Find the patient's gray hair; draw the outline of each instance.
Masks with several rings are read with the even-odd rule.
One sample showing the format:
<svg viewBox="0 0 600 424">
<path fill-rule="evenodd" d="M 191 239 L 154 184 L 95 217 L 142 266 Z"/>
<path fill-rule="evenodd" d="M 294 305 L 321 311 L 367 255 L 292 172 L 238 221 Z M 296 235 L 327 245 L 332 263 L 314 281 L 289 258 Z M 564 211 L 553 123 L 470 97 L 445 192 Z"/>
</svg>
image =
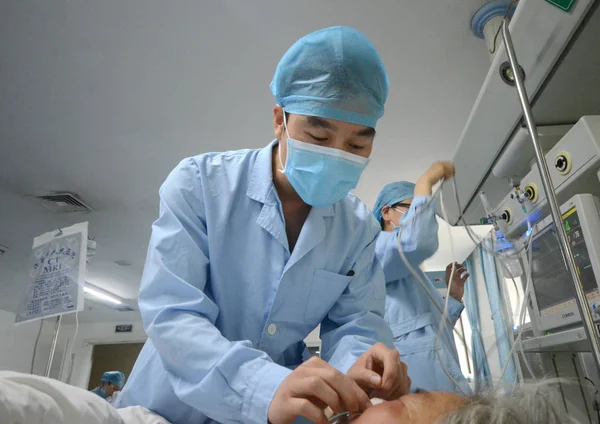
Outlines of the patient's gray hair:
<svg viewBox="0 0 600 424">
<path fill-rule="evenodd" d="M 538 423 L 553 424 L 578 423 L 578 421 L 568 416 L 563 406 L 563 401 L 560 394 L 560 384 L 566 382 L 554 379 L 550 379 L 537 383 L 527 383 L 513 389 L 493 389 L 484 393 L 471 396 L 464 405 L 445 416 L 438 422 L 442 424 L 534 424 Z"/>
</svg>

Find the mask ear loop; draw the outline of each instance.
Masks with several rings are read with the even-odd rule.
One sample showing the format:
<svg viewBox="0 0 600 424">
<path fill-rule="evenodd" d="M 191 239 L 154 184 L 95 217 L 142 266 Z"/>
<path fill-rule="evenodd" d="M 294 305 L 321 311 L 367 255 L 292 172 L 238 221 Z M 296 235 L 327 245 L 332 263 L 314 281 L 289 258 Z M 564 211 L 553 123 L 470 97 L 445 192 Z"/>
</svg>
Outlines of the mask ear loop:
<svg viewBox="0 0 600 424">
<path fill-rule="evenodd" d="M 406 212 L 399 210 L 395 208 L 392 207 L 390 208 L 401 214 L 401 219 L 405 214 Z M 389 221 L 393 228 L 394 229 L 398 228 L 398 226 L 394 224 L 392 220 Z"/>
<path fill-rule="evenodd" d="M 282 160 L 281 153 L 281 141 L 278 150 L 278 156 L 280 163 L 281 169 L 277 170 L 285 175 L 285 167 Z M 287 126 L 286 112 L 283 109 L 283 122 L 286 135 L 288 140 L 290 138 Z M 289 144 L 287 145 L 286 154 L 286 166 L 289 155 Z"/>
</svg>

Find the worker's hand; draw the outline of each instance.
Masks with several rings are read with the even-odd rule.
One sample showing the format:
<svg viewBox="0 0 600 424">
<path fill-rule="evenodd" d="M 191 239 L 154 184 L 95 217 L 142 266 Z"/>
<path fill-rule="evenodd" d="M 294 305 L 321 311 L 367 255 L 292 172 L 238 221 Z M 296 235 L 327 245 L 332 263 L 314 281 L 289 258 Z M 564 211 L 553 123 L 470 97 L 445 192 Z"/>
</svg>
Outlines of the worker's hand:
<svg viewBox="0 0 600 424">
<path fill-rule="evenodd" d="M 451 275 L 452 277 L 452 284 L 449 295 L 456 300 L 461 301 L 464 295 L 464 289 L 466 281 L 470 275 L 462 264 L 454 263 L 455 267 L 454 273 L 452 276 L 452 268 L 453 264 L 451 262 L 446 268 L 446 284 L 448 287 L 450 280 Z"/>
<path fill-rule="evenodd" d="M 351 378 L 341 373 L 318 357 L 312 357 L 293 371 L 281 384 L 276 391 L 268 411 L 268 419 L 271 424 L 289 424 L 296 418 L 302 416 L 315 423 L 328 424 L 324 411 L 328 406 L 336 413 L 347 411 L 356 412 L 363 411 L 372 406 L 368 396 Z"/>
<path fill-rule="evenodd" d="M 375 397 L 386 400 L 394 400 L 409 392 L 411 381 L 407 374 L 407 366 L 400 361 L 400 356 L 397 350 L 388 348 L 384 343 L 377 343 L 371 347 L 368 351 L 361 355 L 348 372 L 348 376 L 358 383 L 358 385 L 367 391 L 371 397 Z"/>
<path fill-rule="evenodd" d="M 430 168 L 420 177 L 416 184 L 414 195 L 432 195 L 432 188 L 438 181 L 452 178 L 455 173 L 455 167 L 450 161 L 439 161 L 432 164 Z"/>
</svg>

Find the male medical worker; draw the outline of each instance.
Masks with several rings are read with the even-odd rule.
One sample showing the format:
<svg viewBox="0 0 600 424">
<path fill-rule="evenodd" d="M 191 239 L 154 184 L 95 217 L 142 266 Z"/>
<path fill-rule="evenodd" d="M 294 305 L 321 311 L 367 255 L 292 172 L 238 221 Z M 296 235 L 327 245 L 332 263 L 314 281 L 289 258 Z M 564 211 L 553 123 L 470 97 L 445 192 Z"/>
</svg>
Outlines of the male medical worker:
<svg viewBox="0 0 600 424">
<path fill-rule="evenodd" d="M 103 373 L 102 377 L 101 375 L 100 385 L 90 391 L 94 393 L 112 403 L 123 386 L 125 382 L 125 376 L 122 372 L 118 371 L 108 371 Z"/>
<path fill-rule="evenodd" d="M 435 214 L 435 206 L 432 200 L 432 186 L 441 179 L 451 178 L 454 174 L 454 166 L 448 162 L 436 162 L 415 184 L 407 182 L 397 182 L 386 185 L 380 193 L 373 211 L 383 230 L 377 241 L 376 252 L 384 270 L 387 292 L 385 317 L 392 329 L 395 345 L 408 368 L 408 373 L 412 381 L 411 391 L 418 389 L 453 392 L 467 394 L 471 391 L 461 371 L 452 329 L 463 309 L 461 300 L 467 275 L 463 266 L 456 269 L 453 284 L 457 286 L 451 293 L 460 299 L 449 298 L 449 315 L 452 325 L 445 323 L 441 339 L 436 347 L 436 340 L 442 315 L 419 281 L 402 259 L 398 250 L 398 240 L 407 261 L 425 284 L 436 303 L 443 309 L 444 300 L 435 287 L 418 267 L 438 250 L 438 225 Z M 444 372 L 444 366 L 451 378 Z"/>
<path fill-rule="evenodd" d="M 315 32 L 297 41 L 281 59 L 270 86 L 276 100 L 272 122 L 276 139 L 263 149 L 205 154 L 183 160 L 160 187 L 160 215 L 153 228 L 139 295 L 139 305 L 148 338 L 116 406 L 142 405 L 174 423 L 290 423 L 298 416 L 323 424 L 327 422 L 323 410 L 328 406 L 337 411 L 362 411 L 370 406 L 368 395 L 393 399 L 409 391 L 410 382 L 393 343 L 391 331 L 383 317 L 385 306 L 385 286 L 382 269 L 375 257 L 375 242 L 380 229 L 367 207 L 348 192 L 355 187 L 372 151 L 376 121 L 381 117 L 388 91 L 387 74 L 376 50 L 363 34 L 348 27 L 334 27 Z M 310 358 L 303 339 L 320 323 L 323 359 Z"/>
</svg>

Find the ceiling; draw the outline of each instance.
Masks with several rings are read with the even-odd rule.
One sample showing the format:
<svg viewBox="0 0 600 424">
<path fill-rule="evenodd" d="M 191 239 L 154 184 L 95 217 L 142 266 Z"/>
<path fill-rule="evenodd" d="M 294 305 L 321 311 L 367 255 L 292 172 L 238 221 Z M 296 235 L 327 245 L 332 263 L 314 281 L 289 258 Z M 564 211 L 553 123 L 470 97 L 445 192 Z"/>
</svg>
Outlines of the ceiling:
<svg viewBox="0 0 600 424">
<path fill-rule="evenodd" d="M 187 1 L 137 0 L 69 1 L 23 0 L 0 2 L 0 243 L 10 250 L 0 258 L 0 308 L 14 310 L 18 295 L 26 281 L 26 266 L 33 236 L 80 221 L 88 221 L 98 247 L 87 277 L 90 282 L 127 300 L 136 297 L 151 225 L 157 214 L 157 189 L 168 173 L 182 158 L 204 152 L 265 146 L 272 138 L 271 113 L 274 102 L 268 85 L 279 58 L 296 39 L 314 30 L 343 23 L 363 31 L 377 47 L 390 75 L 391 89 L 385 117 L 380 121 L 373 157 L 355 193 L 371 206 L 380 188 L 387 182 L 402 179 L 415 180 L 434 160 L 451 158 L 461 131 L 490 65 L 484 42 L 470 33 L 470 18 L 484 1 L 438 2 L 332 0 L 278 1 Z M 54 215 L 27 196 L 65 190 L 75 192 L 95 210 L 87 215 Z M 120 267 L 116 260 L 130 261 L 131 266 Z"/>
</svg>

